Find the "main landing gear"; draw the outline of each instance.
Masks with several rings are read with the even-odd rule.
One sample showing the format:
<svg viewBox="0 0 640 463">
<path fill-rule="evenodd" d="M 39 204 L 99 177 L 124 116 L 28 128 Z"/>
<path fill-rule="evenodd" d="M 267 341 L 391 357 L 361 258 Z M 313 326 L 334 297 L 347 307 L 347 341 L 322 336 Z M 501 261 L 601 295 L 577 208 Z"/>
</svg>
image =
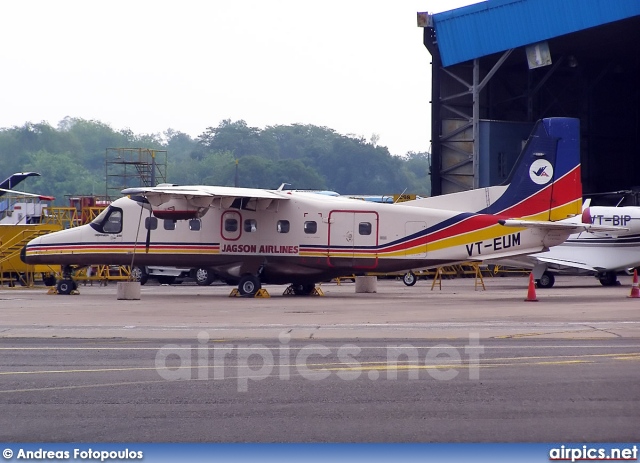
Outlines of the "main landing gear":
<svg viewBox="0 0 640 463">
<path fill-rule="evenodd" d="M 597 274 L 597 277 L 602 286 L 614 286 L 619 285 L 616 272 L 614 271 L 608 271 Z"/>
<path fill-rule="evenodd" d="M 552 273 L 545 271 L 540 278 L 536 283 L 538 288 L 552 288 L 555 282 L 555 277 Z"/>
<path fill-rule="evenodd" d="M 242 296 L 252 297 L 256 295 L 261 288 L 261 283 L 259 278 L 254 275 L 248 274 L 241 277 L 241 278 L 238 284 L 238 293 Z"/>
<path fill-rule="evenodd" d="M 270 297 L 267 291 L 263 288 L 259 277 L 255 275 L 247 274 L 242 276 L 238 284 L 238 288 L 233 290 L 230 295 L 231 297 L 235 296 L 250 297 Z M 295 295 L 296 296 L 322 296 L 324 295 L 321 289 L 315 286 L 315 283 L 305 283 L 301 284 L 292 284 L 286 288 L 283 294 L 285 296 Z"/>
</svg>

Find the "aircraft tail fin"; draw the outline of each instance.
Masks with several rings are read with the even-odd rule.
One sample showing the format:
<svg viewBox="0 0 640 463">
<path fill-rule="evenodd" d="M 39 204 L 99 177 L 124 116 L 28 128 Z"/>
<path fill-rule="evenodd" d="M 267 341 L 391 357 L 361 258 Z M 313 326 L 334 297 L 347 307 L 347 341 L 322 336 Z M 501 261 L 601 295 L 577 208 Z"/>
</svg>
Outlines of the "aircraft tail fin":
<svg viewBox="0 0 640 463">
<path fill-rule="evenodd" d="M 21 172 L 19 173 L 15 173 L 0 183 L 0 189 L 4 189 L 11 190 L 15 188 L 18 184 L 28 177 L 33 176 L 40 176 L 40 174 L 35 172 Z M 0 196 L 2 193 L 0 191 Z"/>
<path fill-rule="evenodd" d="M 544 118 L 536 124 L 507 181 L 508 187 L 499 198 L 481 213 L 507 215 L 511 217 L 525 217 L 535 220 L 555 221 L 581 214 L 582 196 L 580 161 L 580 131 L 578 118 Z"/>
</svg>

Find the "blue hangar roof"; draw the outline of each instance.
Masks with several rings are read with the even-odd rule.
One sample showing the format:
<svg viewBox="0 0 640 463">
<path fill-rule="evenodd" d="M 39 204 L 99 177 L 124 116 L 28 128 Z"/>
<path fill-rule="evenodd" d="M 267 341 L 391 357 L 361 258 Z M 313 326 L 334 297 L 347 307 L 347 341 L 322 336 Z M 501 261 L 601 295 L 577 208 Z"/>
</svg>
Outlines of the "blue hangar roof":
<svg viewBox="0 0 640 463">
<path fill-rule="evenodd" d="M 640 15 L 640 0 L 490 0 L 437 14 L 432 16 L 442 63 L 445 67 L 495 53 L 541 41 L 612 22 Z"/>
</svg>

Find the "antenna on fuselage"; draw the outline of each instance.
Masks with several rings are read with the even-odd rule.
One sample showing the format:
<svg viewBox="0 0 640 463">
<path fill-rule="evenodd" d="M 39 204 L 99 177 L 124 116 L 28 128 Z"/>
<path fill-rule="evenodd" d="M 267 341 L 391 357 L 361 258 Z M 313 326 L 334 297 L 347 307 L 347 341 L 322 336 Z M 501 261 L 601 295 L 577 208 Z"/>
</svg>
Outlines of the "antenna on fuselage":
<svg viewBox="0 0 640 463">
<path fill-rule="evenodd" d="M 407 189 L 406 187 L 403 191 L 398 197 L 394 203 L 395 204 L 399 201 L 407 190 Z"/>
<path fill-rule="evenodd" d="M 283 191 L 284 187 L 288 185 L 291 186 L 291 184 L 289 183 L 282 183 L 278 189 L 275 191 Z"/>
</svg>

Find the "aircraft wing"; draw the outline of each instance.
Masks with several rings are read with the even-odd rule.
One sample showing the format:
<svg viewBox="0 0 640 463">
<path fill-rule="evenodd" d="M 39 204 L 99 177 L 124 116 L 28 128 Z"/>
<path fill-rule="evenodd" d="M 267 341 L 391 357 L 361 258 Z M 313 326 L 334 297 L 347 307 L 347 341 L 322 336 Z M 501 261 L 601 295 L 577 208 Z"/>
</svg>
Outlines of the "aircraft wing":
<svg viewBox="0 0 640 463">
<path fill-rule="evenodd" d="M 171 195 L 177 198 L 182 198 L 186 196 L 197 197 L 222 197 L 245 198 L 270 199 L 288 199 L 288 197 L 269 190 L 247 188 L 243 188 L 216 186 L 159 186 L 155 187 L 146 187 L 128 188 L 120 192 L 126 195 L 141 195 L 145 197 L 163 195 Z"/>
<path fill-rule="evenodd" d="M 490 263 L 494 263 L 506 266 L 515 267 L 533 268 L 540 263 L 546 263 L 550 268 L 559 269 L 574 268 L 581 269 L 593 272 L 597 272 L 597 269 L 585 263 L 572 260 L 562 259 L 544 256 L 549 253 L 547 252 L 533 254 L 509 256 L 505 258 L 501 257 L 497 259 L 486 259 L 485 262 Z"/>
<path fill-rule="evenodd" d="M 580 223 L 565 222 L 559 221 L 555 222 L 545 221 L 537 221 L 514 219 L 498 220 L 501 225 L 510 227 L 531 228 L 540 228 L 550 230 L 563 230 L 572 233 L 578 233 L 583 231 L 590 232 L 620 232 L 618 233 L 629 231 L 629 227 L 609 226 Z"/>
<path fill-rule="evenodd" d="M 200 215 L 209 207 L 220 207 L 224 208 L 235 207 L 248 210 L 263 210 L 267 208 L 276 200 L 289 200 L 289 196 L 283 192 L 260 189 L 217 186 L 185 186 L 161 185 L 154 187 L 143 187 L 129 188 L 122 190 L 123 194 L 129 195 L 133 198 L 142 196 L 153 206 L 156 217 L 163 210 L 168 211 L 177 209 L 200 210 Z"/>
<path fill-rule="evenodd" d="M 586 264 L 580 262 L 546 257 L 542 255 L 536 255 L 532 257 L 539 261 L 555 266 L 577 268 L 595 272 L 598 270 Z"/>
</svg>

